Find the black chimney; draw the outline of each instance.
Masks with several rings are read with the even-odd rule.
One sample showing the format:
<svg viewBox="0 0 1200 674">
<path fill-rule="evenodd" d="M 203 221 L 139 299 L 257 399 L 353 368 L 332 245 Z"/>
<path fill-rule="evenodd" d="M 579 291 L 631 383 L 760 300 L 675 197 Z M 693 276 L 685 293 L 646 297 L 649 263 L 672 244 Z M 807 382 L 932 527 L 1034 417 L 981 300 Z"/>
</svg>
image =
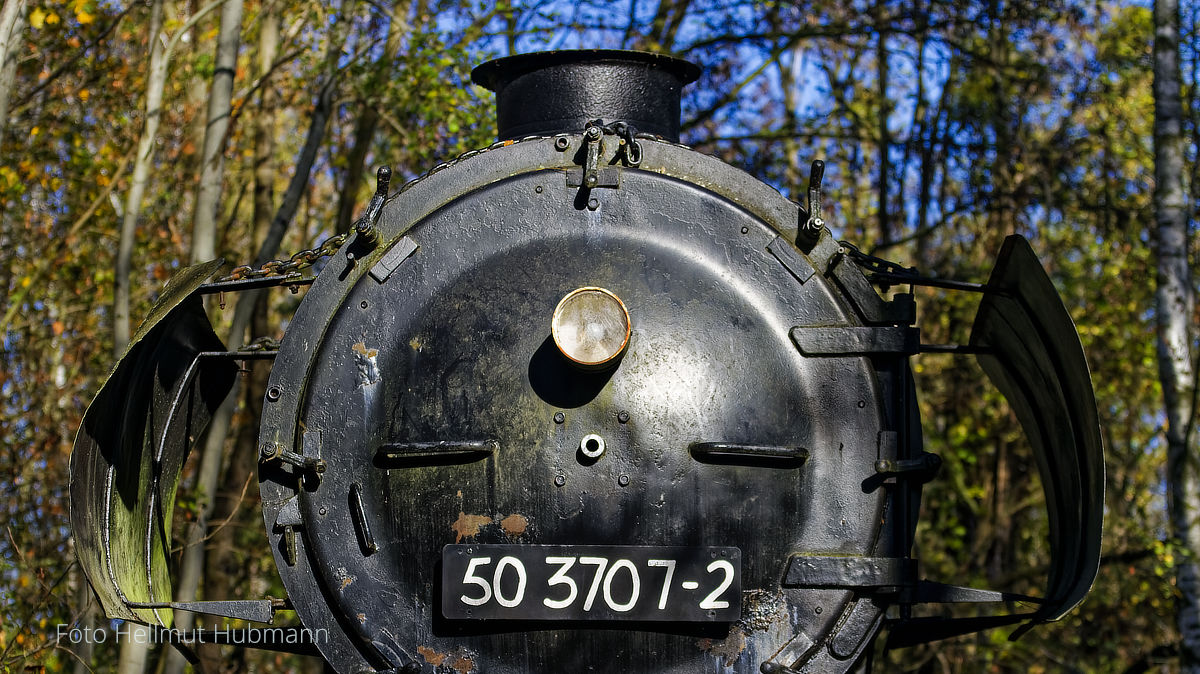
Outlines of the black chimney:
<svg viewBox="0 0 1200 674">
<path fill-rule="evenodd" d="M 638 131 L 658 135 L 675 142 L 679 142 L 681 89 L 699 77 L 700 69 L 690 62 L 656 53 L 618 50 L 562 50 L 511 56 L 486 62 L 472 70 L 472 81 L 497 93 L 498 136 L 502 140 L 538 135 L 582 131 L 589 120 L 600 119 L 607 123 L 624 120 Z"/>
</svg>

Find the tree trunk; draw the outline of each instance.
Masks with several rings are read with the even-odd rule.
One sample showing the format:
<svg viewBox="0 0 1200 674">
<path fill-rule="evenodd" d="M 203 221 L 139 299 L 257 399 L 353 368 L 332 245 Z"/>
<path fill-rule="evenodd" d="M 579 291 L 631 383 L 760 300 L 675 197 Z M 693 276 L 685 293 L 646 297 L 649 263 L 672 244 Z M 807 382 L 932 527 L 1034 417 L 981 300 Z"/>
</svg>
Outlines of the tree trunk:
<svg viewBox="0 0 1200 674">
<path fill-rule="evenodd" d="M 206 130 L 201 158 L 201 175 L 194 207 L 191 261 L 195 263 L 216 258 L 216 223 L 221 201 L 220 197 L 224 170 L 224 151 L 230 119 L 232 95 L 240 40 L 243 6 L 242 0 L 226 0 L 222 8 L 212 87 L 208 102 Z"/>
<path fill-rule="evenodd" d="M 195 601 L 204 562 L 208 524 L 213 515 L 214 498 L 221 473 L 220 467 L 225 443 L 242 388 L 238 381 L 213 416 L 205 436 L 201 465 L 196 487 L 200 502 L 196 518 L 190 527 L 185 545 L 179 581 L 176 586 L 177 601 Z M 320 91 L 318 101 L 313 111 L 309 131 L 284 198 L 267 232 L 256 259 L 256 264 L 260 264 L 276 256 L 287 227 L 294 217 L 305 190 L 334 105 L 337 75 L 331 71 Z M 228 350 L 238 350 L 245 342 L 245 335 L 262 289 L 242 293 L 238 296 L 227 344 Z M 192 615 L 180 612 L 177 621 L 182 629 L 189 629 L 194 622 Z M 225 599 L 230 597 L 213 597 L 209 599 Z"/>
<path fill-rule="evenodd" d="M 365 160 L 375 135 L 379 120 L 376 108 L 379 102 L 368 99 L 361 107 L 362 111 L 356 123 L 353 145 L 348 158 L 346 175 L 340 192 L 336 231 L 345 233 L 350 229 L 361 181 L 365 172 Z M 397 0 L 393 5 L 383 55 L 375 65 L 375 69 L 368 92 L 382 87 L 388 77 L 392 76 L 396 56 L 409 32 L 408 17 L 411 7 L 411 0 Z"/>
<path fill-rule="evenodd" d="M 130 275 L 136 228 L 152 162 L 154 144 L 160 120 L 167 69 L 164 44 L 161 35 L 163 24 L 163 0 L 154 0 L 152 4 L 148 42 L 149 52 L 149 69 L 146 88 L 143 126 L 135 159 L 130 188 L 127 194 L 116 262 L 114 286 L 114 357 L 119 358 L 127 347 L 130 337 Z"/>
<path fill-rule="evenodd" d="M 205 596 L 211 598 L 233 598 L 245 586 L 246 554 L 238 544 L 237 534 L 244 529 L 240 524 L 254 514 L 258 487 L 250 485 L 255 469 L 259 406 L 265 395 L 270 369 L 264 362 L 247 363 L 252 369 L 244 381 L 243 407 L 248 417 L 241 423 L 231 454 L 215 492 L 212 520 L 218 528 L 212 532 L 204 567 Z M 263 81 L 260 102 L 254 121 L 255 144 L 253 202 L 254 241 L 259 244 L 265 239 L 274 211 L 274 184 L 276 173 L 274 162 L 277 96 L 269 82 Z M 266 77 L 275 61 L 280 41 L 280 21 L 275 7 L 267 7 L 261 21 L 257 56 L 259 77 Z M 267 336 L 271 329 L 268 295 L 261 293 L 253 309 L 251 335 Z M 215 672 L 223 663 L 221 646 L 206 643 L 198 648 L 202 670 Z M 234 649 L 234 662 L 225 662 L 225 669 L 243 670 L 244 649 Z M 270 547 L 260 526 L 252 529 L 263 540 L 249 546 L 256 552 Z"/>
<path fill-rule="evenodd" d="M 1157 263 L 1156 309 L 1158 366 L 1167 419 L 1167 473 L 1172 533 L 1186 552 L 1176 567 L 1181 672 L 1200 672 L 1200 531 L 1200 482 L 1192 445 L 1195 384 L 1191 348 L 1195 302 L 1188 259 L 1187 214 L 1185 209 L 1180 57 L 1179 52 L 1179 8 L 1177 0 L 1156 0 L 1154 7 L 1155 36 L 1154 47 L 1154 86 L 1155 114 L 1154 127 L 1155 179 L 1154 204 L 1158 256 Z"/>
<path fill-rule="evenodd" d="M 131 185 L 126 200 L 115 268 L 114 289 L 114 358 L 120 358 L 129 343 L 130 335 L 130 274 L 136 227 L 148 177 L 161 111 L 166 71 L 165 50 L 161 35 L 163 24 L 163 0 L 154 0 L 150 9 L 150 24 L 148 33 L 149 69 L 145 99 L 145 117 L 134 166 Z M 140 672 L 144 670 L 150 644 L 139 640 L 127 640 L 121 647 L 119 662 L 121 672 Z"/>
<path fill-rule="evenodd" d="M 889 218 L 890 202 L 889 187 L 891 138 L 888 125 L 891 112 L 888 94 L 888 83 L 890 78 L 887 48 L 887 36 L 884 24 L 886 20 L 886 4 L 881 0 L 875 6 L 875 19 L 878 35 L 876 48 L 877 86 L 877 94 L 879 98 L 879 109 L 878 132 L 879 137 L 878 154 L 879 173 L 877 222 L 880 238 L 875 247 L 886 247 L 893 241 Z"/>
<path fill-rule="evenodd" d="M 24 33 L 23 26 L 26 4 L 26 0 L 5 0 L 0 12 L 0 141 L 2 143 L 7 126 L 10 99 L 15 80 L 15 74 L 21 40 Z"/>
</svg>

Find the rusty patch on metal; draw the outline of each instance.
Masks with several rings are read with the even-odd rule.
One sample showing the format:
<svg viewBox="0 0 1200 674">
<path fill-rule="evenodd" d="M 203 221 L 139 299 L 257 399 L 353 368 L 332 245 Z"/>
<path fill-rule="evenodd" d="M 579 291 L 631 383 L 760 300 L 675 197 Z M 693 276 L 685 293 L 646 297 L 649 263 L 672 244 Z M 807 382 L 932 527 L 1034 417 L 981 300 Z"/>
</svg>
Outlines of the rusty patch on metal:
<svg viewBox="0 0 1200 674">
<path fill-rule="evenodd" d="M 741 623 L 749 631 L 767 631 L 777 624 L 787 624 L 789 616 L 786 602 L 781 594 L 775 594 L 760 589 L 744 593 Z"/>
<path fill-rule="evenodd" d="M 500 520 L 500 525 L 505 534 L 511 537 L 517 537 L 525 533 L 529 524 L 527 518 L 519 514 L 514 513 Z"/>
<path fill-rule="evenodd" d="M 421 350 L 423 345 L 419 337 L 415 336 L 409 342 L 410 348 L 417 351 Z"/>
<path fill-rule="evenodd" d="M 449 655 L 445 653 L 440 653 L 426 646 L 418 646 L 417 651 L 426 661 L 428 663 L 436 667 L 440 666 Z"/>
<path fill-rule="evenodd" d="M 452 529 L 456 532 L 456 543 L 461 542 L 463 538 L 468 538 L 476 536 L 482 527 L 493 522 L 490 517 L 479 515 L 468 515 L 461 511 L 458 518 L 452 525 Z"/>
<path fill-rule="evenodd" d="M 345 590 L 350 585 L 357 580 L 357 576 L 350 575 L 345 567 L 337 567 L 337 576 L 341 579 L 340 586 L 340 590 Z"/>
<path fill-rule="evenodd" d="M 355 343 L 352 347 L 360 385 L 364 387 L 372 385 L 378 382 L 380 378 L 377 362 L 378 350 L 367 347 L 363 341 Z"/>
<path fill-rule="evenodd" d="M 724 658 L 724 667 L 731 667 L 744 651 L 747 645 L 745 633 L 738 627 L 734 626 L 725 640 L 716 641 L 709 639 L 701 639 L 695 643 L 700 649 L 714 656 Z"/>
<path fill-rule="evenodd" d="M 474 670 L 475 666 L 473 660 L 459 654 L 451 664 L 450 667 L 461 674 L 469 674 Z"/>
</svg>

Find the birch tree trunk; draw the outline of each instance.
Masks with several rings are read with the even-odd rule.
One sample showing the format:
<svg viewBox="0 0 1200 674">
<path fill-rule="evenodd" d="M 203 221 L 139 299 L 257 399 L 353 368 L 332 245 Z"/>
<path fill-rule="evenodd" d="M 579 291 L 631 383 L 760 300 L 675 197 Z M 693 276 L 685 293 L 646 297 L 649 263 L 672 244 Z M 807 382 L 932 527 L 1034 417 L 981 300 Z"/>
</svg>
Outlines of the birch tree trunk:
<svg viewBox="0 0 1200 674">
<path fill-rule="evenodd" d="M 1175 539 L 1187 551 L 1176 568 L 1181 671 L 1194 674 L 1200 671 L 1200 482 L 1197 478 L 1197 457 L 1192 448 L 1195 380 L 1191 343 L 1195 330 L 1192 320 L 1195 301 L 1188 258 L 1187 217 L 1185 205 L 1179 31 L 1180 20 L 1178 0 L 1155 0 L 1154 81 L 1155 118 L 1154 123 L 1155 179 L 1154 203 L 1158 257 L 1157 262 L 1156 310 L 1158 367 L 1167 420 L 1166 438 L 1170 520 Z"/>
<path fill-rule="evenodd" d="M 15 80 L 16 66 L 23 29 L 26 0 L 5 0 L 0 11 L 0 141 L 2 143 L 7 126 L 9 105 Z"/>
<path fill-rule="evenodd" d="M 160 121 L 167 69 L 162 33 L 163 21 L 163 0 L 154 0 L 152 4 L 149 33 L 149 70 L 146 88 L 143 126 L 135 159 L 130 188 L 127 194 L 116 262 L 114 288 L 114 357 L 119 358 L 127 347 L 130 337 L 130 271 L 136 231 L 152 161 L 154 144 Z"/>
<path fill-rule="evenodd" d="M 216 257 L 216 227 L 224 170 L 224 151 L 230 119 L 232 97 L 240 39 L 243 8 L 243 0 L 226 0 L 222 8 L 213 80 L 208 103 L 206 129 L 201 158 L 201 174 L 193 215 L 193 233 L 191 259 L 193 263 L 210 260 Z"/>
<path fill-rule="evenodd" d="M 247 550 L 239 550 L 235 538 L 257 499 L 255 486 L 251 485 L 257 457 L 258 415 L 255 411 L 264 397 L 270 372 L 269 364 L 253 361 L 250 374 L 242 379 L 242 403 L 248 417 L 241 423 L 228 460 L 214 489 L 212 521 L 216 528 L 210 535 L 209 549 L 204 557 L 204 589 L 206 598 L 233 598 L 239 587 L 244 587 Z M 274 211 L 274 184 L 277 176 L 274 158 L 277 96 L 271 82 L 263 81 L 257 113 L 254 117 L 254 165 L 253 206 L 254 240 L 258 246 L 265 239 Z M 260 22 L 257 52 L 257 77 L 267 77 L 275 62 L 280 40 L 280 21 L 277 6 L 265 6 Z M 197 649 L 203 671 L 245 670 L 244 649 L 235 649 L 228 661 L 217 644 L 202 644 Z M 251 335 L 270 335 L 268 293 L 258 293 L 251 319 Z M 180 671 L 183 664 L 182 655 L 172 652 L 169 663 L 170 671 Z M 264 534 L 260 548 L 254 548 L 254 553 L 269 546 Z"/>
<path fill-rule="evenodd" d="M 236 383 L 214 415 L 206 432 L 196 488 L 201 500 L 195 520 L 189 528 L 185 544 L 179 580 L 176 585 L 176 601 L 194 601 L 197 597 L 202 571 L 205 565 L 205 541 L 214 506 L 213 496 L 218 486 L 225 443 L 242 390 L 241 381 Z M 346 30 L 340 18 L 329 39 L 326 74 L 310 119 L 310 126 L 293 174 L 281 203 L 267 230 L 255 261 L 259 265 L 276 256 L 287 228 L 293 219 L 308 185 L 310 175 L 334 108 L 338 80 L 337 63 Z M 262 289 L 239 294 L 226 346 L 230 350 L 238 350 L 245 342 L 246 332 Z M 194 622 L 194 616 L 181 612 L 176 615 L 180 629 L 190 629 Z M 182 670 L 168 668 L 165 674 L 176 674 Z M 210 597 L 210 599 L 229 599 L 233 597 Z M 344 19 L 347 25 L 351 19 L 348 14 Z"/>
<path fill-rule="evenodd" d="M 162 40 L 163 14 L 163 0 L 154 0 L 151 5 L 148 38 L 149 61 L 143 127 L 137 150 L 130 189 L 127 195 L 115 268 L 114 291 L 114 358 L 120 358 L 129 342 L 130 336 L 129 308 L 130 302 L 130 273 L 135 234 L 152 158 L 155 138 L 160 120 L 166 71 L 165 47 Z M 144 670 L 150 645 L 145 641 L 130 639 L 122 644 L 119 657 L 119 671 L 136 673 Z"/>
</svg>

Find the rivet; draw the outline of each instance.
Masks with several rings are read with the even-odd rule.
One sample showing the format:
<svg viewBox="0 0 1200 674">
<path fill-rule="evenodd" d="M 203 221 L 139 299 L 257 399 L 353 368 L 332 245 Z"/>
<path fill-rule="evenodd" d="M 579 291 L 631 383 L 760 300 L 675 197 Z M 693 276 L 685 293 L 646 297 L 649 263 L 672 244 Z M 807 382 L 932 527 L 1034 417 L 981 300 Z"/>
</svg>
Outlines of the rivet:
<svg viewBox="0 0 1200 674">
<path fill-rule="evenodd" d="M 748 227 L 743 226 L 740 231 L 741 231 L 742 234 L 744 234 L 748 233 Z"/>
<path fill-rule="evenodd" d="M 556 412 L 553 417 L 553 419 L 556 424 L 560 424 L 564 423 L 565 419 L 565 414 L 562 412 Z"/>
<path fill-rule="evenodd" d="M 587 205 L 588 209 L 594 211 L 598 209 L 600 205 L 598 199 L 594 198 L 590 198 Z"/>
<path fill-rule="evenodd" d="M 866 404 L 866 402 L 862 400 L 859 400 L 857 404 L 858 408 L 863 409 L 861 408 L 865 408 Z"/>
<path fill-rule="evenodd" d="M 282 393 L 281 389 L 277 386 L 273 386 L 268 389 L 267 394 L 267 399 L 273 402 L 278 401 L 281 397 Z"/>
<path fill-rule="evenodd" d="M 623 474 L 618 477 L 618 484 L 623 487 L 628 485 L 630 480 L 628 475 Z"/>
<path fill-rule="evenodd" d="M 815 607 L 814 611 L 816 614 L 820 614 L 823 612 L 823 608 L 819 606 Z"/>
<path fill-rule="evenodd" d="M 369 305 L 368 301 L 364 300 L 360 303 L 360 308 L 363 309 L 367 309 Z"/>
<path fill-rule="evenodd" d="M 539 185 L 535 187 L 535 192 L 539 194 L 543 193 L 544 189 L 542 186 Z"/>
<path fill-rule="evenodd" d="M 323 516 L 327 515 L 327 510 L 324 506 L 319 509 L 319 513 L 322 517 Z"/>
<path fill-rule="evenodd" d="M 560 151 L 564 151 L 568 148 L 569 144 L 568 138 L 564 136 L 556 137 L 554 144 L 556 149 Z"/>
<path fill-rule="evenodd" d="M 617 416 L 619 423 L 626 424 L 629 420 L 630 416 L 627 411 L 620 411 Z"/>
<path fill-rule="evenodd" d="M 565 476 L 561 475 L 556 475 L 554 479 L 555 485 L 561 487 L 565 485 L 566 481 Z"/>
</svg>

